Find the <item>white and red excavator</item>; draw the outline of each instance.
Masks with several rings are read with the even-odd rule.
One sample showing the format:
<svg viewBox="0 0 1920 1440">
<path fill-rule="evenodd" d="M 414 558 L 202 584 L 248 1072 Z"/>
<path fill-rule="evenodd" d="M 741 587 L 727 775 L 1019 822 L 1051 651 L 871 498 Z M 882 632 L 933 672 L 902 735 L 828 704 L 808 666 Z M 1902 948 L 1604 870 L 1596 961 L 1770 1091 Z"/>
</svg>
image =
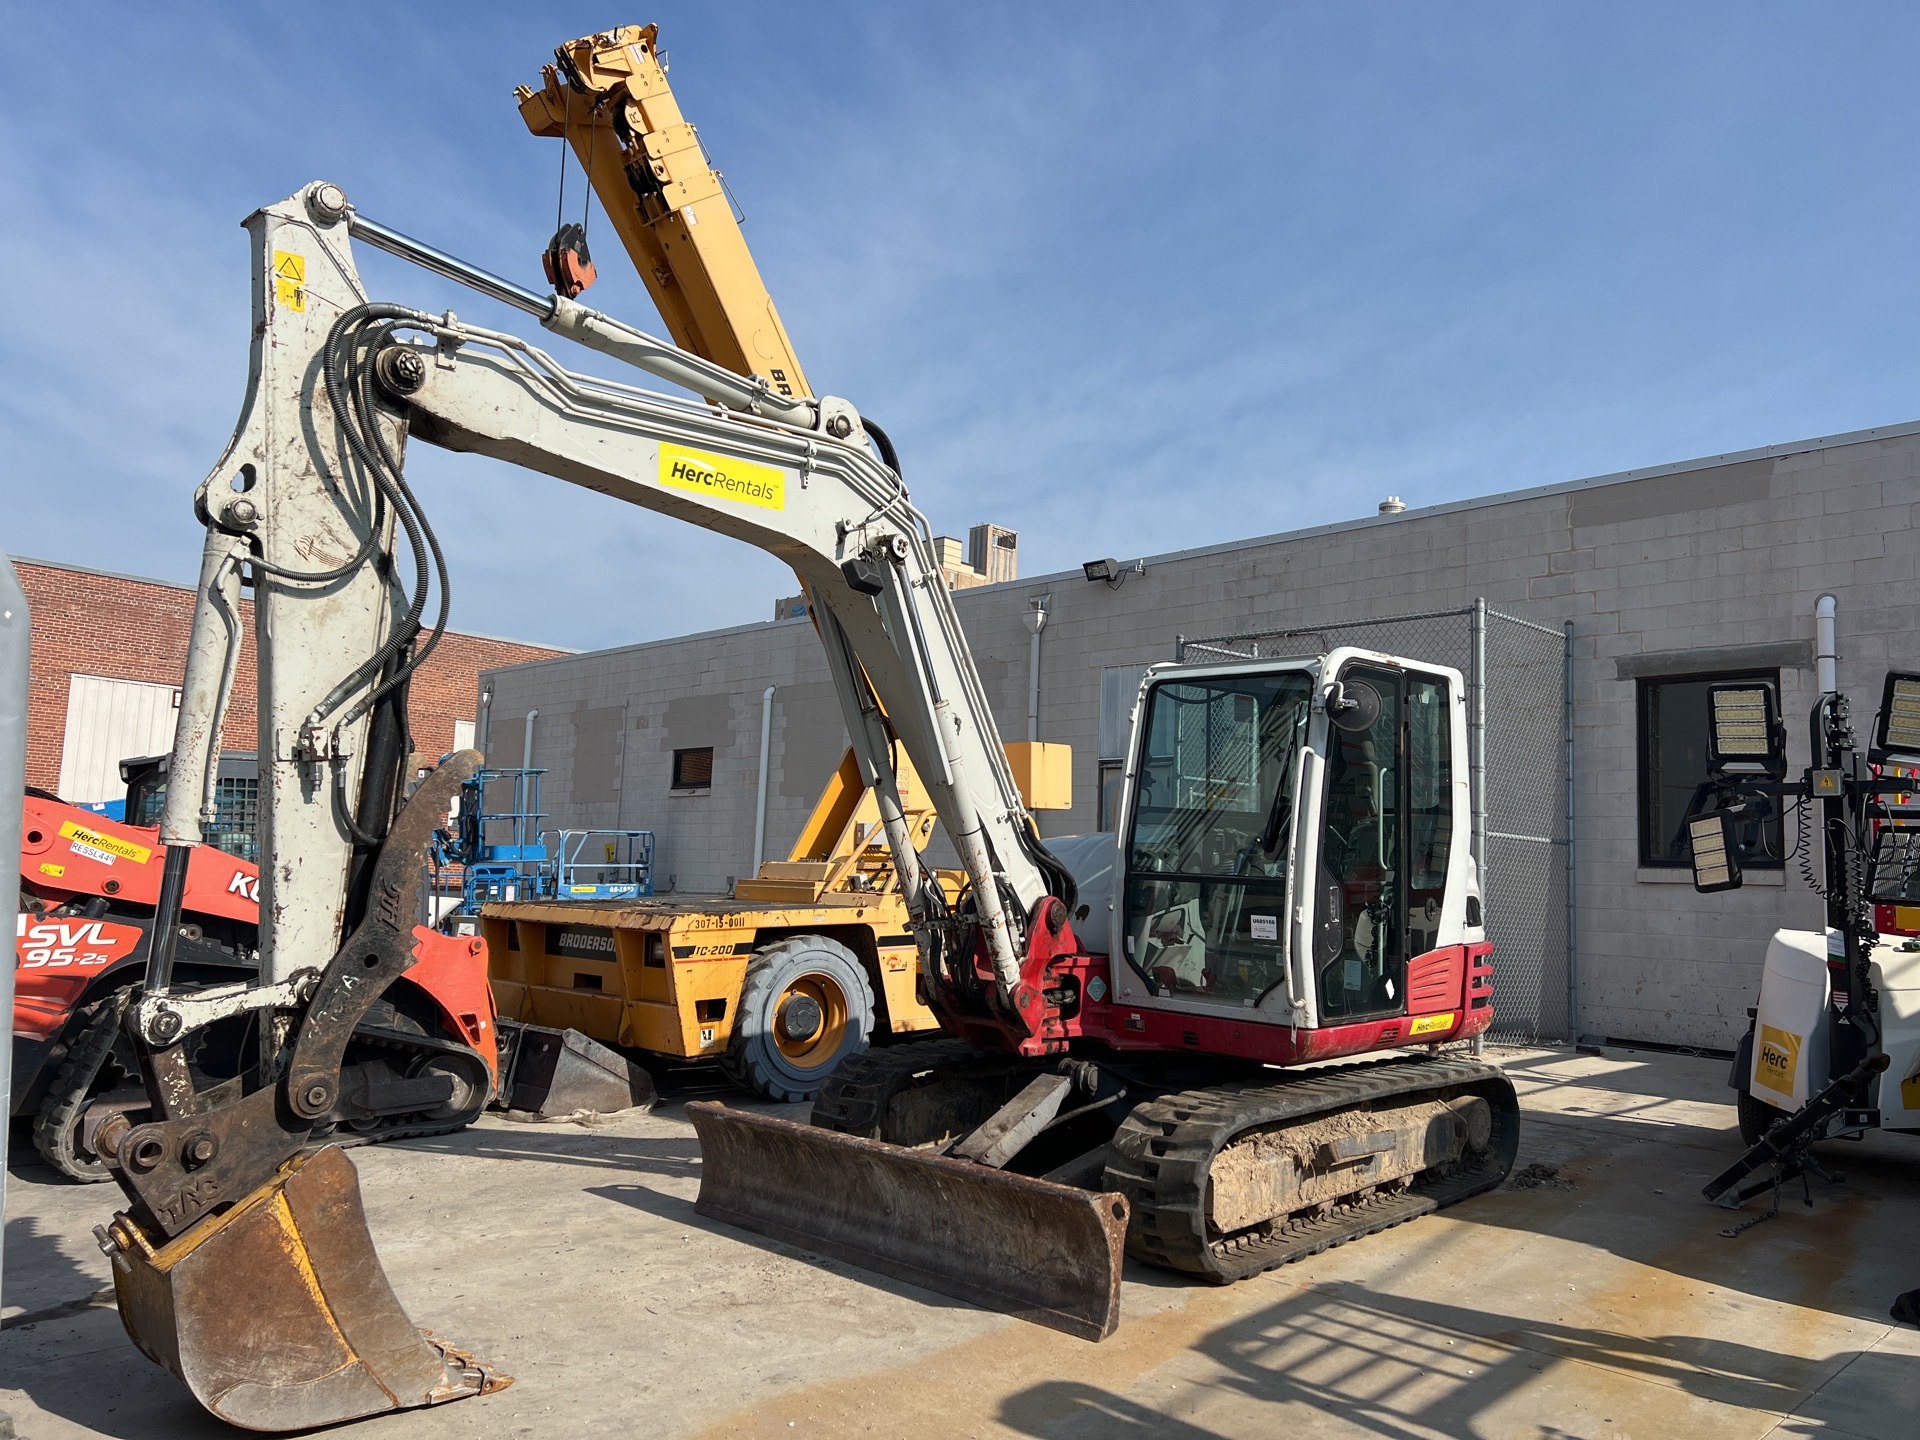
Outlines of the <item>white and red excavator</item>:
<svg viewBox="0 0 1920 1440">
<path fill-rule="evenodd" d="M 291 1430 L 481 1393 L 502 1382 L 488 1365 L 415 1329 L 384 1282 L 346 1155 L 313 1139 L 340 1102 L 345 1044 L 378 994 L 444 941 L 420 923 L 427 845 L 478 754 L 462 751 L 400 805 L 388 738 L 433 585 L 447 606 L 438 542 L 403 473 L 409 443 L 487 455 L 770 551 L 800 574 L 864 781 L 876 796 L 919 949 L 922 988 L 949 1037 L 852 1057 L 826 1082 L 808 1126 L 717 1104 L 690 1104 L 702 1151 L 702 1212 L 1096 1340 L 1116 1326 L 1122 1254 L 1222 1283 L 1413 1218 L 1499 1184 L 1518 1144 L 1515 1091 L 1497 1067 L 1436 1047 L 1484 1031 L 1492 1017 L 1492 966 L 1468 839 L 1467 724 L 1461 676 L 1418 660 L 1358 650 L 1149 671 L 1139 692 L 1117 835 L 1044 843 L 1023 801 L 922 517 L 887 436 L 846 399 L 785 395 L 773 376 L 735 371 L 579 303 L 489 274 L 361 214 L 337 186 L 319 182 L 252 214 L 253 366 L 236 436 L 195 497 L 207 536 L 166 810 L 156 952 L 126 1023 L 152 1104 L 151 1119 L 105 1123 L 94 1139 L 129 1203 L 101 1232 L 128 1332 L 219 1417 L 257 1430 Z M 256 595 L 261 809 L 259 981 L 223 990 L 175 991 L 169 939 L 199 821 L 199 790 L 234 676 L 241 583 Z M 567 84 L 580 124 L 605 124 L 636 194 L 671 235 L 710 218 L 692 191 L 660 183 L 664 140 L 646 126 L 649 87 L 664 86 L 648 29 L 577 42 L 623 59 L 631 78 L 594 94 Z M 520 336 L 367 295 L 354 263 L 357 246 L 374 246 L 503 303 L 611 365 L 613 380 L 578 372 Z M 895 783 L 903 753 L 921 779 L 968 877 L 952 902 L 913 845 Z M 181 1048 L 200 1028 L 238 1014 L 258 1026 L 257 1064 L 218 1086 L 197 1087 Z"/>
</svg>

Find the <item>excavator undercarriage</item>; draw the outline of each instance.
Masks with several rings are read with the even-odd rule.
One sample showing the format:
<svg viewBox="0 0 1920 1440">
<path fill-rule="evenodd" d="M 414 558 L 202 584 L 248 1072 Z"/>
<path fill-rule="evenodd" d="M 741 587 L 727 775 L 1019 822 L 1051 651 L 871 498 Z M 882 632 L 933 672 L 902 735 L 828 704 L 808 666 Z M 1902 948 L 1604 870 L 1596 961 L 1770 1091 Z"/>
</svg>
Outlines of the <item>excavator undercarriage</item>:
<svg viewBox="0 0 1920 1440">
<path fill-rule="evenodd" d="M 1190 1058 L 1052 1062 L 973 1053 L 962 1042 L 935 1039 L 846 1061 L 817 1098 L 808 1126 L 701 1102 L 688 1106 L 703 1148 L 700 1213 L 1093 1340 L 1118 1326 L 1121 1254 L 1223 1285 L 1416 1218 L 1497 1185 L 1510 1170 L 1518 1144 L 1518 1105 L 1512 1085 L 1496 1067 L 1458 1057 L 1371 1060 L 1284 1076 L 1255 1066 L 1197 1064 Z"/>
</svg>

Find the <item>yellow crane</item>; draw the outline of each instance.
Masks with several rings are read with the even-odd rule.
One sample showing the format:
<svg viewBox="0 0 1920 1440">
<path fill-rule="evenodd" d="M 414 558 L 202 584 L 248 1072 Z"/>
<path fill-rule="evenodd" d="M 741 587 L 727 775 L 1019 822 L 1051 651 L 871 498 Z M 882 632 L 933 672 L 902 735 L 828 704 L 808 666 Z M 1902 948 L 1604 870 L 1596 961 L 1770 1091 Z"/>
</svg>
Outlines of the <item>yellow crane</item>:
<svg viewBox="0 0 1920 1440">
<path fill-rule="evenodd" d="M 939 1022 L 916 993 L 916 946 L 877 806 L 850 748 L 834 771 L 786 860 L 768 860 L 728 898 L 671 897 L 621 902 L 502 902 L 486 905 L 482 918 L 499 1008 L 508 1020 L 579 1030 L 597 1040 L 666 1057 L 719 1060 L 734 1082 L 773 1099 L 810 1099 L 837 1064 L 878 1034 L 935 1030 Z M 626 26 L 559 46 L 538 87 L 518 87 L 515 99 L 532 134 L 564 140 L 574 154 L 678 345 L 793 398 L 812 398 L 803 370 L 733 212 L 724 184 L 672 94 L 657 46 L 657 26 Z M 1066 746 L 1008 746 L 1030 807 L 1069 808 Z M 582 225 L 562 224 L 547 252 L 548 278 L 583 288 L 593 273 Z M 899 782 L 913 847 L 924 850 L 936 821 L 919 778 L 902 756 Z"/>
<path fill-rule="evenodd" d="M 759 376 L 782 396 L 811 398 L 803 370 L 738 224 L 722 179 L 675 101 L 657 45 L 658 26 L 625 26 L 558 46 L 555 64 L 543 68 L 541 88 L 520 87 L 515 91 L 523 119 L 536 136 L 560 138 L 571 148 L 678 346 L 744 375 Z"/>
</svg>

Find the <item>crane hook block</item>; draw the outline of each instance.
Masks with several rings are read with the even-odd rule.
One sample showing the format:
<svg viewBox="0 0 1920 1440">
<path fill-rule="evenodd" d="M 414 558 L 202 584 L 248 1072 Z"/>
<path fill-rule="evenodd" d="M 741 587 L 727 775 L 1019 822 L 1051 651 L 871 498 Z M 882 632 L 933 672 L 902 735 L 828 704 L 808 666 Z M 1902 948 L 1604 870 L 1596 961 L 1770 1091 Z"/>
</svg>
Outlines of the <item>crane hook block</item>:
<svg viewBox="0 0 1920 1440">
<path fill-rule="evenodd" d="M 591 259 L 584 227 L 576 222 L 562 225 L 555 233 L 542 257 L 546 277 L 557 293 L 568 299 L 575 298 L 594 283 L 598 272 Z"/>
</svg>

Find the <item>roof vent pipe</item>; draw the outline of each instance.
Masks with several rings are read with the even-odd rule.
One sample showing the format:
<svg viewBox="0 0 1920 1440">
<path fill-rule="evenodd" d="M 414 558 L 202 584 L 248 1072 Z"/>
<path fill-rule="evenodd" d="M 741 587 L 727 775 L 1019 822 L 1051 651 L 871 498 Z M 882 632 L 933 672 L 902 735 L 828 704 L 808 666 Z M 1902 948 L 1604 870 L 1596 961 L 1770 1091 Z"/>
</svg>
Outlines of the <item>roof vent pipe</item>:
<svg viewBox="0 0 1920 1440">
<path fill-rule="evenodd" d="M 531 769 L 535 728 L 535 721 L 540 712 L 536 707 L 529 710 L 525 717 L 525 725 L 523 745 L 522 769 Z"/>
<path fill-rule="evenodd" d="M 1028 613 L 1022 618 L 1031 635 L 1027 738 L 1031 743 L 1039 740 L 1039 709 L 1040 687 L 1041 634 L 1048 620 L 1050 596 L 1042 595 L 1030 598 Z"/>
<path fill-rule="evenodd" d="M 1405 511 L 1407 507 L 1403 500 L 1397 495 L 1390 495 L 1378 505 L 1378 512 L 1383 515 L 1399 514 Z"/>
<path fill-rule="evenodd" d="M 1837 692 L 1836 620 L 1837 600 L 1835 596 L 1830 593 L 1819 596 L 1815 607 L 1816 645 L 1816 677 L 1819 690 L 1822 694 Z"/>
</svg>

